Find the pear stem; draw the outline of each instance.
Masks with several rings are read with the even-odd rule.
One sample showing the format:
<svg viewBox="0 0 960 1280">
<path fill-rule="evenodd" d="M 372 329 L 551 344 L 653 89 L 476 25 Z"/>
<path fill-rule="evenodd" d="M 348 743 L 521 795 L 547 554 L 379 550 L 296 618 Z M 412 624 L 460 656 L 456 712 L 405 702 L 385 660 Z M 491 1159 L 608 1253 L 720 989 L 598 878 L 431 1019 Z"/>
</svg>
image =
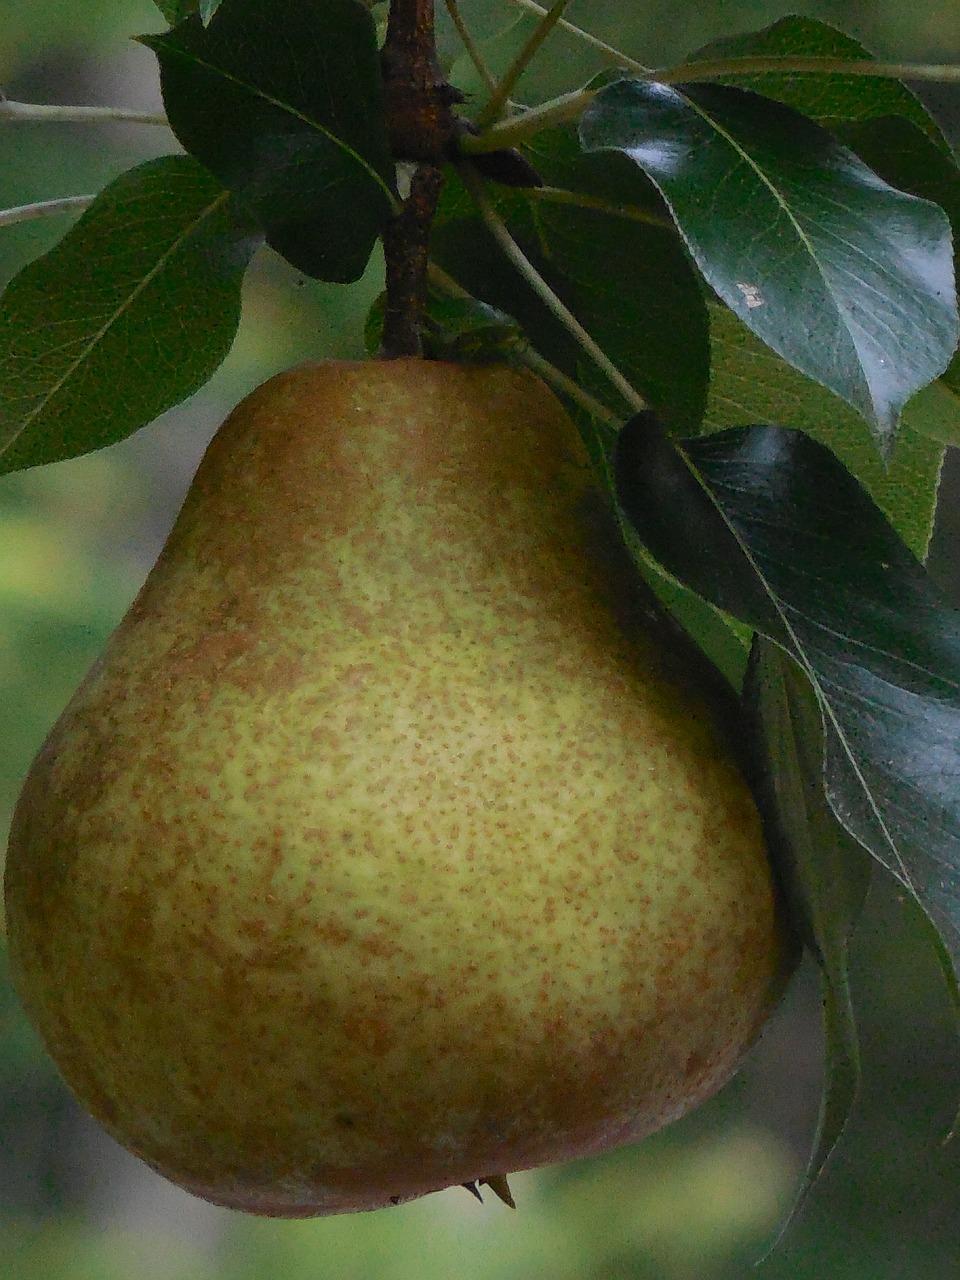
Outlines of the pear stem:
<svg viewBox="0 0 960 1280">
<path fill-rule="evenodd" d="M 408 196 L 384 228 L 383 241 L 386 264 L 386 309 L 380 358 L 422 356 L 422 334 L 427 298 L 427 243 L 443 184 L 443 165 L 453 150 L 459 127 L 453 109 L 463 96 L 445 80 L 436 55 L 434 0 L 391 0 L 381 62 L 387 123 L 392 155 L 398 163 L 415 165 Z"/>
<path fill-rule="evenodd" d="M 386 268 L 386 304 L 383 333 L 379 354 L 382 359 L 423 356 L 422 334 L 427 300 L 428 246 L 430 230 L 444 182 L 444 171 L 440 165 L 421 164 L 411 177 L 410 190 L 399 211 L 390 218 L 384 230 L 383 239 Z"/>
</svg>

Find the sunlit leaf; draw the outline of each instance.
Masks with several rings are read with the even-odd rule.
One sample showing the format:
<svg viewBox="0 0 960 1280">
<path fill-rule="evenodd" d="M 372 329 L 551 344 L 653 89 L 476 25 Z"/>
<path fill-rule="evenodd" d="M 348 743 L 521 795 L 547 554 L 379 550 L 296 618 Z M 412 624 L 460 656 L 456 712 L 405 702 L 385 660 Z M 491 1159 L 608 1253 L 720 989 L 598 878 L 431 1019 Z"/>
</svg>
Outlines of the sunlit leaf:
<svg viewBox="0 0 960 1280">
<path fill-rule="evenodd" d="M 147 162 L 112 182 L 56 247 L 16 276 L 0 299 L 0 467 L 7 471 L 75 456 L 122 439 L 198 389 L 209 378 L 229 350 L 239 322 L 241 283 L 249 258 L 262 239 L 225 189 L 191 157 L 169 156 Z"/>
</svg>

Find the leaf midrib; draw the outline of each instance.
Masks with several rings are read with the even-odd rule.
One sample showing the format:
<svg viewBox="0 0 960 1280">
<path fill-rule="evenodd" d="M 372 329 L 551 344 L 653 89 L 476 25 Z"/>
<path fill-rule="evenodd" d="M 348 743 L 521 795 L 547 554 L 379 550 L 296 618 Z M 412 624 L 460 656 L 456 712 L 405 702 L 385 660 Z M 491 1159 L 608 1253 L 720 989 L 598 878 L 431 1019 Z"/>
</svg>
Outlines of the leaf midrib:
<svg viewBox="0 0 960 1280">
<path fill-rule="evenodd" d="M 217 76 L 295 119 L 324 136 L 352 160 L 372 179 L 386 197 L 391 209 L 396 209 L 396 200 L 393 192 L 383 177 L 369 162 L 329 128 L 296 108 L 290 103 L 277 98 L 244 79 L 220 66 L 192 52 L 158 39 L 151 42 L 152 47 L 159 47 L 165 54 L 174 56 L 185 62 L 193 64 Z"/>
<path fill-rule="evenodd" d="M 0 458 L 9 452 L 18 442 L 24 433 L 48 407 L 52 401 L 110 331 L 164 268 L 171 258 L 198 229 L 204 221 L 215 213 L 230 197 L 230 192 L 222 191 L 204 207 L 170 244 L 150 269 L 94 333 L 78 355 L 68 366 L 34 408 L 26 414 L 20 426 L 0 448 Z"/>
</svg>

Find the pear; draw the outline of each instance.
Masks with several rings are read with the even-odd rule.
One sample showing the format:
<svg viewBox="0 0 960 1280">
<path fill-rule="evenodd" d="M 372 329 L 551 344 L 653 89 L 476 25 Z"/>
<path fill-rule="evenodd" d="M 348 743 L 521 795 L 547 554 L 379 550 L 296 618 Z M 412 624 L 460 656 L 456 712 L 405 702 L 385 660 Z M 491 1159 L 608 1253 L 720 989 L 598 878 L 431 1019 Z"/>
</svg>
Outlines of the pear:
<svg viewBox="0 0 960 1280">
<path fill-rule="evenodd" d="M 376 1208 L 459 1183 L 507 1187 L 502 1175 L 635 1141 L 702 1102 L 731 1076 L 777 999 L 790 950 L 755 804 L 727 744 L 651 621 L 573 424 L 541 382 L 511 368 L 400 361 L 307 364 L 271 379 L 236 408 L 210 445 L 172 533 L 141 593 L 43 747 L 18 802 L 5 878 L 11 965 L 26 1008 L 72 1091 L 122 1144 L 176 1183 L 215 1203 L 256 1213 L 297 1217 Z"/>
</svg>

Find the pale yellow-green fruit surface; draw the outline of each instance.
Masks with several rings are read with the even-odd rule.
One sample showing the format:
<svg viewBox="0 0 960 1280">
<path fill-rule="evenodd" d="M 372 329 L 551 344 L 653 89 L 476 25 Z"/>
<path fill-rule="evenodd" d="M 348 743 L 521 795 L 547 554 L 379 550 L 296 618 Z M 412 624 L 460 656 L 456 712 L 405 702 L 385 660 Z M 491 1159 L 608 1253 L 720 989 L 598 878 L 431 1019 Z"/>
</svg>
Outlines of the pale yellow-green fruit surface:
<svg viewBox="0 0 960 1280">
<path fill-rule="evenodd" d="M 25 1005 L 71 1089 L 113 1135 L 172 1180 L 220 1204 L 266 1214 L 307 1215 L 377 1207 L 447 1186 L 601 1150 L 645 1135 L 711 1095 L 731 1074 L 772 1006 L 785 949 L 759 821 L 750 795 L 698 696 L 666 678 L 661 644 L 647 639 L 637 584 L 616 551 L 573 424 L 533 376 L 499 368 L 396 361 L 304 366 L 274 378 L 237 407 L 210 447 L 166 547 L 136 602 L 40 752 L 17 809 L 5 880 L 11 962 Z"/>
</svg>

